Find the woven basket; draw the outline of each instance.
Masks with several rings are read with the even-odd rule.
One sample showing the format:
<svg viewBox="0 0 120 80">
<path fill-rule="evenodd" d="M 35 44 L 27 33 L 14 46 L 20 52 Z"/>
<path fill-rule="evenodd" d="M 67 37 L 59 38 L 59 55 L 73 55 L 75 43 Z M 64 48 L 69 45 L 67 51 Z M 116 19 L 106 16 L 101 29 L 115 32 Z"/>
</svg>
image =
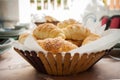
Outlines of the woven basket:
<svg viewBox="0 0 120 80">
<path fill-rule="evenodd" d="M 81 55 L 80 53 L 75 53 L 73 56 L 69 53 L 65 53 L 65 55 L 63 55 L 60 53 L 59 53 L 55 55 L 54 55 L 51 53 L 44 54 L 43 52 L 39 52 L 37 53 L 34 51 L 29 51 L 25 50 L 27 51 L 20 50 L 16 48 L 13 49 L 18 53 L 27 61 L 35 68 L 38 72 L 47 74 L 52 75 L 70 75 L 79 73 L 85 71 L 91 67 L 106 54 L 106 51 L 96 52 L 98 53 L 93 53 L 89 54 L 85 53 Z"/>
</svg>

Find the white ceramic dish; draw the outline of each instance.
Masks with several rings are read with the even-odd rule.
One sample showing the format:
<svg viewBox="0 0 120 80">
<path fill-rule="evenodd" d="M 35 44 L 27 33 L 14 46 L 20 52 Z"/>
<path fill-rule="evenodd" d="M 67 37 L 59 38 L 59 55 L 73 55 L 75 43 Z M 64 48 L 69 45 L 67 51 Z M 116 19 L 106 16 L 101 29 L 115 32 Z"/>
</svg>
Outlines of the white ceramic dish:
<svg viewBox="0 0 120 80">
<path fill-rule="evenodd" d="M 4 42 L 0 44 L 0 55 L 4 53 L 11 48 L 14 41 L 13 39 L 9 39 Z"/>
<path fill-rule="evenodd" d="M 18 35 L 24 31 L 25 31 L 25 28 L 16 28 L 14 29 L 4 29 L 0 30 L 0 36 L 13 36 Z"/>
</svg>

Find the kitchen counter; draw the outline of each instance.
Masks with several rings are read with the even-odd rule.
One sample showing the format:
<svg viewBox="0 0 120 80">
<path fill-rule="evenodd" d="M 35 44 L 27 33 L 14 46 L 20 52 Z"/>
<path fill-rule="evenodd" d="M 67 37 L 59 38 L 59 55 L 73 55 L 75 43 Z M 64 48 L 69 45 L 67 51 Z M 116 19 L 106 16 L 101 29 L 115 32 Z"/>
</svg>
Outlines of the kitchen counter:
<svg viewBox="0 0 120 80">
<path fill-rule="evenodd" d="M 0 80 L 81 80 L 79 79 L 84 80 L 105 80 L 116 79 L 120 79 L 120 62 L 119 60 L 115 60 L 111 58 L 108 56 L 106 56 L 103 58 L 98 62 L 91 68 L 85 72 L 75 75 L 69 76 L 53 76 L 47 75 L 40 73 L 39 73 L 26 61 L 18 54 L 12 49 L 14 48 L 11 48 L 11 49 L 0 56 Z M 112 52 L 114 52 L 113 50 Z"/>
</svg>

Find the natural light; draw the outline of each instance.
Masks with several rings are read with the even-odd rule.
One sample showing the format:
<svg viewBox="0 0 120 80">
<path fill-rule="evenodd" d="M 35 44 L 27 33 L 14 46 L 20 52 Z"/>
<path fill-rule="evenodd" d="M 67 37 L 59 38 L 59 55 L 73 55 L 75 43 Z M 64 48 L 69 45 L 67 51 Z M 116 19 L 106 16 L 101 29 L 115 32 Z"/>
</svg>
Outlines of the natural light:
<svg viewBox="0 0 120 80">
<path fill-rule="evenodd" d="M 34 3 L 30 3 L 29 0 L 28 1 L 26 0 L 19 0 L 19 6 L 20 12 L 19 10 L 20 18 L 20 22 L 28 22 L 24 20 L 28 20 L 29 22 L 31 15 L 38 14 L 43 16 L 44 15 L 49 15 L 54 17 L 58 19 L 58 20 L 62 20 L 70 18 L 73 18 L 77 20 L 81 20 L 81 17 L 85 10 L 85 9 L 87 6 L 91 1 L 92 0 L 67 0 L 69 2 L 65 5 L 69 6 L 65 9 L 65 7 L 64 9 L 62 4 L 61 7 L 58 7 L 54 9 L 52 9 L 52 5 L 51 7 L 50 5 L 48 9 L 41 8 L 41 10 L 38 10 L 37 7 L 37 3 L 36 1 L 38 0 L 34 0 Z M 61 0 L 61 1 L 65 1 L 66 0 Z M 50 0 L 48 0 L 49 3 Z M 44 0 L 40 0 L 42 1 Z M 22 17 L 23 16 L 25 17 Z"/>
</svg>

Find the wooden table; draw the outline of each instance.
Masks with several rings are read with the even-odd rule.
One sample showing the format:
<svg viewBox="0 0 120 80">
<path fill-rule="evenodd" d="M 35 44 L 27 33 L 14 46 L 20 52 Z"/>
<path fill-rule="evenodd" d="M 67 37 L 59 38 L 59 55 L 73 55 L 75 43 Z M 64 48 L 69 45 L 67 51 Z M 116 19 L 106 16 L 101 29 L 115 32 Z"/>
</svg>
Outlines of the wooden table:
<svg viewBox="0 0 120 80">
<path fill-rule="evenodd" d="M 108 56 L 103 58 L 92 67 L 92 68 L 85 72 L 81 73 L 77 75 L 67 76 L 58 76 L 60 77 L 55 76 L 51 76 L 39 73 L 27 62 L 18 54 L 12 49 L 10 49 L 10 50 L 0 56 L 0 80 L 101 80 L 120 79 L 120 62 L 119 60 L 115 60 L 113 59 Z"/>
</svg>

